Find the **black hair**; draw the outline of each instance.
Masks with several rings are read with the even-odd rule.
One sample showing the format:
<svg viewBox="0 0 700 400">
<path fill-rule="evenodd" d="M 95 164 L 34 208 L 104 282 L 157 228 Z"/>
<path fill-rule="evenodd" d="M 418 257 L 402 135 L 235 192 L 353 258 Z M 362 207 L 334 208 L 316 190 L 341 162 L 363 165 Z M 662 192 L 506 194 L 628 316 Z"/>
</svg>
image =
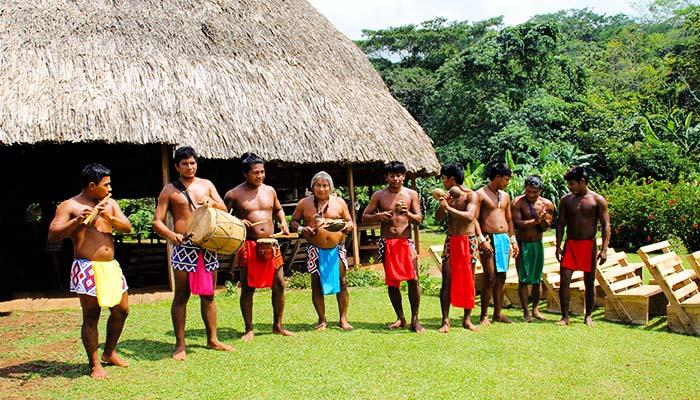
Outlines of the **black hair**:
<svg viewBox="0 0 700 400">
<path fill-rule="evenodd" d="M 92 182 L 97 185 L 104 177 L 111 175 L 111 171 L 106 167 L 100 164 L 96 163 L 92 163 L 87 165 L 82 169 L 81 174 L 81 184 L 83 188 L 87 188 L 88 184 Z"/>
<path fill-rule="evenodd" d="M 395 161 L 390 161 L 384 165 L 384 172 L 385 174 L 394 173 L 405 174 L 407 170 L 403 162 L 397 161 L 393 160 Z"/>
<path fill-rule="evenodd" d="M 184 146 L 177 149 L 174 154 L 174 162 L 177 167 L 180 161 L 187 159 L 191 157 L 197 160 L 197 154 L 195 150 L 191 147 L 187 146 Z"/>
<path fill-rule="evenodd" d="M 496 178 L 496 176 L 511 176 L 512 172 L 504 163 L 497 162 L 490 165 L 487 169 L 485 174 L 488 179 L 492 180 Z"/>
<path fill-rule="evenodd" d="M 254 153 L 250 152 L 247 152 L 241 155 L 241 167 L 243 174 L 247 174 L 251 170 L 253 165 L 258 164 L 264 164 L 265 160 Z"/>
<path fill-rule="evenodd" d="M 449 163 L 442 166 L 440 172 L 441 176 L 448 178 L 453 178 L 457 184 L 462 185 L 464 181 L 464 168 L 462 164 L 458 162 L 452 162 L 454 163 Z"/>
<path fill-rule="evenodd" d="M 525 187 L 530 187 L 536 189 L 542 189 L 543 185 L 543 182 L 541 177 L 537 175 L 530 175 L 525 179 L 524 184 Z"/>
<path fill-rule="evenodd" d="M 567 182 L 574 180 L 580 182 L 584 180 L 587 184 L 589 181 L 589 175 L 585 168 L 580 166 L 572 168 L 568 170 L 564 176 L 564 178 Z"/>
</svg>

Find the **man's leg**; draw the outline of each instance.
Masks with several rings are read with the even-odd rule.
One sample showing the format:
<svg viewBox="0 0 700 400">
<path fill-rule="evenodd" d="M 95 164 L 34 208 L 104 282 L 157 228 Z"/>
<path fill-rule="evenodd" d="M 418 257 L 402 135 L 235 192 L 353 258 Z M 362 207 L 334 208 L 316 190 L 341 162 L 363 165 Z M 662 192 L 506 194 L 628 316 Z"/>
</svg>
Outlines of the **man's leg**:
<svg viewBox="0 0 700 400">
<path fill-rule="evenodd" d="M 593 325 L 593 321 L 591 315 L 594 308 L 595 302 L 596 293 L 595 288 L 595 266 L 591 272 L 584 273 L 585 295 L 585 317 L 584 321 L 587 326 L 592 327 Z"/>
<path fill-rule="evenodd" d="M 190 295 L 188 280 L 188 271 L 174 270 L 174 295 L 171 310 L 171 314 L 174 331 L 176 339 L 175 351 L 173 352 L 172 357 L 177 360 L 184 361 L 186 357 L 185 330 L 186 312 L 186 308 Z"/>
<path fill-rule="evenodd" d="M 518 291 L 519 299 L 521 303 L 521 306 L 523 310 L 523 314 L 525 322 L 531 322 L 532 317 L 529 311 L 528 285 L 520 281 L 518 283 Z"/>
<path fill-rule="evenodd" d="M 108 376 L 102 367 L 98 355 L 98 335 L 97 326 L 101 310 L 96 297 L 80 294 L 79 296 L 82 312 L 83 320 L 81 330 L 81 337 L 88 359 L 91 377 L 95 379 L 103 379 Z"/>
<path fill-rule="evenodd" d="M 491 299 L 496 279 L 495 274 L 494 256 L 481 252 L 481 259 L 483 270 L 483 284 L 480 301 L 481 301 L 481 306 L 480 323 L 485 326 L 491 325 L 488 316 L 488 309 Z"/>
<path fill-rule="evenodd" d="M 462 324 L 463 328 L 467 329 L 471 331 L 478 332 L 478 327 L 471 322 L 471 319 L 472 309 L 464 309 L 464 313 L 463 322 Z M 471 267 L 472 269 L 472 276 L 475 277 L 475 263 L 472 263 Z"/>
<path fill-rule="evenodd" d="M 340 292 L 336 296 L 338 304 L 340 317 L 339 320 L 339 325 L 341 329 L 346 330 L 352 330 L 353 328 L 349 323 L 347 317 L 348 308 L 349 302 L 349 292 L 347 287 L 346 274 L 346 270 L 344 265 L 342 261 L 339 264 L 340 272 Z"/>
<path fill-rule="evenodd" d="M 128 295 L 125 291 L 119 304 L 110 308 L 110 316 L 107 322 L 107 332 L 105 345 L 101 360 L 106 363 L 112 364 L 121 367 L 128 367 L 128 363 L 119 357 L 115 349 L 122 331 L 129 312 L 128 299 Z"/>
<path fill-rule="evenodd" d="M 245 332 L 241 339 L 245 341 L 249 341 L 253 339 L 254 333 L 252 321 L 253 305 L 253 296 L 255 292 L 255 288 L 248 286 L 247 281 L 247 268 L 240 268 L 241 280 L 241 296 L 239 302 L 241 311 L 245 326 Z"/>
<path fill-rule="evenodd" d="M 282 323 L 285 299 L 284 296 L 284 272 L 282 267 L 276 269 L 275 276 L 273 281 L 272 294 L 273 318 L 273 326 L 272 330 L 273 334 L 279 334 L 285 336 L 294 336 L 294 333 L 286 330 L 282 327 Z"/>
<path fill-rule="evenodd" d="M 569 315 L 570 293 L 570 284 L 571 278 L 573 271 L 566 268 L 560 267 L 560 285 L 559 292 L 560 304 L 562 316 L 561 320 L 556 324 L 561 325 L 569 325 Z"/>
<path fill-rule="evenodd" d="M 204 322 L 207 336 L 207 347 L 211 349 L 225 351 L 232 351 L 233 347 L 224 344 L 218 340 L 217 327 L 217 312 L 214 295 L 200 295 L 200 307 L 202 318 Z M 217 270 L 212 272 L 214 289 L 216 287 L 217 277 Z"/>
<path fill-rule="evenodd" d="M 498 322 L 507 323 L 511 323 L 511 321 L 503 315 L 502 311 L 504 303 L 504 289 L 507 273 L 503 272 L 497 272 L 496 275 L 496 279 L 494 291 L 494 320 Z"/>
<path fill-rule="evenodd" d="M 451 270 L 449 257 L 444 257 L 442 265 L 442 281 L 440 293 L 440 302 L 442 314 L 442 323 L 439 332 L 444 333 L 448 333 L 450 328 L 449 313 L 450 306 Z"/>
<path fill-rule="evenodd" d="M 413 266 L 415 273 L 416 278 L 407 282 L 409 299 L 410 304 L 411 308 L 411 328 L 414 332 L 419 333 L 423 333 L 427 330 L 419 323 L 418 314 L 419 314 L 420 300 L 420 290 L 418 278 L 418 262 L 416 256 L 413 260 Z"/>
<path fill-rule="evenodd" d="M 541 283 L 537 283 L 539 284 L 532 285 L 531 293 L 533 302 L 532 307 L 532 315 L 538 320 L 544 321 L 548 319 L 542 315 L 539 310 L 539 304 L 541 296 Z"/>
<path fill-rule="evenodd" d="M 327 321 L 325 315 L 325 303 L 320 281 L 320 273 L 311 273 L 312 302 L 317 313 L 318 317 L 318 323 L 314 329 L 319 330 L 326 330 L 327 326 Z"/>
<path fill-rule="evenodd" d="M 397 316 L 397 320 L 393 323 L 389 325 L 389 329 L 394 329 L 403 328 L 406 326 L 406 322 L 403 310 L 402 304 L 402 300 L 400 291 L 399 287 L 387 286 L 388 292 L 389 297 L 393 308 Z"/>
</svg>

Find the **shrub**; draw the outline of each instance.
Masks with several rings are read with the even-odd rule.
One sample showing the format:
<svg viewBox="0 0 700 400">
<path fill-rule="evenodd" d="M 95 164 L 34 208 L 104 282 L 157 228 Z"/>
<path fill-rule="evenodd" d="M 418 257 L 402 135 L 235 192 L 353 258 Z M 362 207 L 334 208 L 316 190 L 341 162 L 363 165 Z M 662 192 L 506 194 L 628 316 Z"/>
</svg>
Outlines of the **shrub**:
<svg viewBox="0 0 700 400">
<path fill-rule="evenodd" d="M 346 279 L 348 287 L 376 287 L 384 285 L 384 281 L 379 274 L 375 271 L 369 269 L 361 268 L 358 268 L 347 271 L 346 275 Z"/>
<path fill-rule="evenodd" d="M 292 289 L 306 289 L 311 288 L 311 277 L 309 273 L 305 272 L 294 271 L 291 276 L 287 277 L 287 288 Z"/>
<path fill-rule="evenodd" d="M 644 245 L 677 237 L 689 251 L 700 250 L 700 185 L 696 182 L 681 182 L 674 184 L 667 181 L 657 181 L 617 179 L 613 182 L 601 185 L 600 192 L 608 199 L 611 221 L 611 245 L 633 251 Z"/>
</svg>

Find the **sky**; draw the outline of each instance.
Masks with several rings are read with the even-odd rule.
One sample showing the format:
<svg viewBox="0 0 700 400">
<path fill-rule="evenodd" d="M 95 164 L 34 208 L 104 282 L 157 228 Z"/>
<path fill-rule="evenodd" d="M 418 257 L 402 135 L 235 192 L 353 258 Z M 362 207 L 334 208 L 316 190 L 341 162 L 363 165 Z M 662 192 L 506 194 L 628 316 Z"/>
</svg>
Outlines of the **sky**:
<svg viewBox="0 0 700 400">
<path fill-rule="evenodd" d="M 636 14 L 633 0 L 460 0 L 308 0 L 311 4 L 330 20 L 335 27 L 351 39 L 361 39 L 361 29 L 377 29 L 408 24 L 416 24 L 440 16 L 452 20 L 478 21 L 497 16 L 503 15 L 505 24 L 512 25 L 524 22 L 534 15 L 553 12 L 564 9 L 579 8 L 589 8 L 600 14 Z"/>
</svg>

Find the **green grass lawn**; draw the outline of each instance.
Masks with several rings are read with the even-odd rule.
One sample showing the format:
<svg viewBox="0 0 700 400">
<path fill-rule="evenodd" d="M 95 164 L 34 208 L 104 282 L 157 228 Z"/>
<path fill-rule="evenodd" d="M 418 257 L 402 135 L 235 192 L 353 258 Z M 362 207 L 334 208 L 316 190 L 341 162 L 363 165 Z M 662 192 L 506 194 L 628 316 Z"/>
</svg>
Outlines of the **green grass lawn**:
<svg viewBox="0 0 700 400">
<path fill-rule="evenodd" d="M 456 327 L 448 336 L 437 333 L 439 318 L 439 298 L 424 295 L 421 311 L 422 320 L 430 332 L 420 336 L 407 331 L 391 332 L 384 327 L 394 316 L 384 288 L 351 288 L 350 320 L 356 329 L 347 333 L 335 328 L 323 333 L 311 330 L 316 317 L 307 290 L 287 291 L 286 326 L 298 334 L 290 339 L 269 334 L 272 315 L 269 290 L 256 294 L 254 315 L 257 335 L 252 343 L 237 341 L 243 326 L 236 297 L 218 296 L 220 338 L 236 347 L 234 354 L 208 351 L 196 297 L 189 303 L 187 332 L 189 347 L 188 361 L 181 363 L 170 359 L 173 338 L 168 302 L 133 306 L 118 350 L 132 365 L 127 370 L 108 366 L 109 380 L 97 383 L 83 374 L 87 371 L 79 338 L 80 315 L 78 310 L 44 313 L 17 313 L 0 318 L 0 398 L 136 399 L 343 398 L 580 398 L 697 398 L 700 382 L 700 338 L 665 332 L 665 318 L 656 318 L 649 328 L 603 322 L 600 309 L 594 314 L 597 325 L 590 330 L 576 317 L 571 327 L 557 327 L 553 322 L 525 324 L 516 309 L 505 312 L 517 323 L 493 325 L 475 334 Z M 335 299 L 327 296 L 330 321 L 338 320 Z M 453 309 L 453 326 L 458 326 L 460 313 Z"/>
</svg>

